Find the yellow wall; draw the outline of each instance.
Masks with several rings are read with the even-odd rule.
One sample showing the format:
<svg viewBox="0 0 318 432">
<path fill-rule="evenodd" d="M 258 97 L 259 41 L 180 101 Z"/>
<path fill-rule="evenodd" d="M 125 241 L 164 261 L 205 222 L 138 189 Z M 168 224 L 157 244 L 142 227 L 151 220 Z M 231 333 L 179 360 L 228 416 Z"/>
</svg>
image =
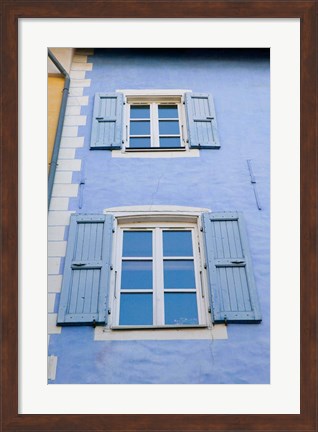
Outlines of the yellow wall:
<svg viewBox="0 0 318 432">
<path fill-rule="evenodd" d="M 58 120 L 61 103 L 63 87 L 64 87 L 64 76 L 48 76 L 48 164 L 50 163 L 52 156 L 54 142 Z"/>
</svg>

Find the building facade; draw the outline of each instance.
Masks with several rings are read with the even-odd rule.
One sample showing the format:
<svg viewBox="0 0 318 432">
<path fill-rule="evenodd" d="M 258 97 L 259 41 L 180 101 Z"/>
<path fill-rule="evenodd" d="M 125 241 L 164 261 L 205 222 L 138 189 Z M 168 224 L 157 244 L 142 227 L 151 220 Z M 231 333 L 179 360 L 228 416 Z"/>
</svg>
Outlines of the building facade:
<svg viewBox="0 0 318 432">
<path fill-rule="evenodd" d="M 270 209 L 269 49 L 155 49 L 82 49 L 75 52 L 70 69 L 71 79 L 58 162 L 48 216 L 48 281 L 49 383 L 170 384 L 264 384 L 270 382 Z"/>
</svg>

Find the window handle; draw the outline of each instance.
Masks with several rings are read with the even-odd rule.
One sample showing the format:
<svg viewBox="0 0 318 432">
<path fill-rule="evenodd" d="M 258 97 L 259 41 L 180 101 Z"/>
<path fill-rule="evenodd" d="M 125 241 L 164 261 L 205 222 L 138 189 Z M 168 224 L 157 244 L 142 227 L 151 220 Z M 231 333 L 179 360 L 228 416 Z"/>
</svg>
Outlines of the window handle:
<svg viewBox="0 0 318 432">
<path fill-rule="evenodd" d="M 185 142 L 184 135 L 184 127 L 185 126 L 181 125 L 181 131 L 182 137 L 182 141 Z"/>
<path fill-rule="evenodd" d="M 126 125 L 126 142 L 128 142 L 128 125 Z"/>
<path fill-rule="evenodd" d="M 203 299 L 204 297 L 203 285 L 202 280 L 202 271 L 198 272 L 200 273 L 200 277 L 201 289 L 201 295 Z"/>
</svg>

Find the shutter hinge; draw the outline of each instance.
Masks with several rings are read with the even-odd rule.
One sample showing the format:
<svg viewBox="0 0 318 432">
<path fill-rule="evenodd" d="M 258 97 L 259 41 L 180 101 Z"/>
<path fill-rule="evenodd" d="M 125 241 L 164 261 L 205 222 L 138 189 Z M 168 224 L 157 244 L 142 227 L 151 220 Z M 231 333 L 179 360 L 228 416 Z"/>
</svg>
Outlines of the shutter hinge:
<svg viewBox="0 0 318 432">
<path fill-rule="evenodd" d="M 112 232 L 113 233 L 115 233 L 115 229 L 113 227 Z"/>
<path fill-rule="evenodd" d="M 113 270 L 113 266 L 111 264 L 110 266 L 110 270 Z"/>
<path fill-rule="evenodd" d="M 96 328 L 96 321 L 97 320 L 93 319 L 93 324 L 92 322 L 93 328 Z"/>
<path fill-rule="evenodd" d="M 224 323 L 226 327 L 228 324 L 226 314 L 224 317 Z"/>
<path fill-rule="evenodd" d="M 108 311 L 108 315 L 111 315 L 111 308 L 109 308 Z"/>
<path fill-rule="evenodd" d="M 204 231 L 203 227 L 200 227 L 200 232 L 203 232 Z"/>
<path fill-rule="evenodd" d="M 205 262 L 204 267 L 204 269 L 207 269 L 207 264 Z"/>
<path fill-rule="evenodd" d="M 211 307 L 208 308 L 208 313 L 211 313 Z"/>
</svg>

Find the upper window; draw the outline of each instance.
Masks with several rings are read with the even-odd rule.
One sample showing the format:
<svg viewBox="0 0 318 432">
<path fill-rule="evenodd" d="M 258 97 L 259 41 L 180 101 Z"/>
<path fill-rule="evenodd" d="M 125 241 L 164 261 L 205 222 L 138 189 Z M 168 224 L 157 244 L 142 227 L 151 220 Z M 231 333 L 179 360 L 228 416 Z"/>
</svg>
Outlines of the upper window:
<svg viewBox="0 0 318 432">
<path fill-rule="evenodd" d="M 127 128 L 126 139 L 126 148 L 133 149 L 176 149 L 185 147 L 185 140 L 183 132 L 184 125 L 182 121 L 180 100 L 167 102 L 153 101 L 151 102 L 139 100 L 141 101 L 128 102 L 128 120 L 125 126 Z"/>
<path fill-rule="evenodd" d="M 97 93 L 95 96 L 90 149 L 118 150 L 127 151 L 172 151 L 198 149 L 216 149 L 220 148 L 218 137 L 215 111 L 212 96 L 204 93 L 199 94 L 181 90 L 125 90 L 114 93 Z"/>
</svg>

